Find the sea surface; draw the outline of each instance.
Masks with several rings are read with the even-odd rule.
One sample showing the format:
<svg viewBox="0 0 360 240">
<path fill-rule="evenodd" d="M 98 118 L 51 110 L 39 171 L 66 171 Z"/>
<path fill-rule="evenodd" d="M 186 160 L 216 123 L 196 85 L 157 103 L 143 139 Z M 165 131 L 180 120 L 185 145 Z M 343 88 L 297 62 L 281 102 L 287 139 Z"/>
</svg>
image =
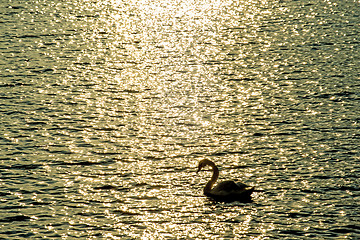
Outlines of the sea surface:
<svg viewBox="0 0 360 240">
<path fill-rule="evenodd" d="M 356 0 L 70 0 L 3 0 L 0 4 L 0 239 L 309 239 L 360 239 L 360 2 Z M 251 202 L 215 202 L 204 196 L 202 190 L 211 175 L 211 171 L 196 172 L 197 163 L 204 158 L 214 161 L 219 168 L 221 180 L 235 179 L 255 187 Z"/>
</svg>

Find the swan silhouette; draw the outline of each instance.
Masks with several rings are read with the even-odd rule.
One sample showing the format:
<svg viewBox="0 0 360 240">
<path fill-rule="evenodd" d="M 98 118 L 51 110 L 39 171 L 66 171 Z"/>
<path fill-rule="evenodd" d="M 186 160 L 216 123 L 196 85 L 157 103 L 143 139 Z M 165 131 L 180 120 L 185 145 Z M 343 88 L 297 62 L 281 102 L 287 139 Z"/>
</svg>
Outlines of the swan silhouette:
<svg viewBox="0 0 360 240">
<path fill-rule="evenodd" d="M 211 178 L 206 185 L 203 190 L 204 195 L 208 196 L 216 201 L 230 202 L 235 201 L 239 201 L 246 202 L 251 201 L 251 195 L 254 190 L 254 187 L 245 184 L 241 182 L 228 181 L 224 181 L 219 183 L 213 188 L 212 188 L 219 176 L 219 171 L 215 163 L 209 160 L 205 159 L 200 161 L 198 165 L 197 174 L 203 167 L 209 166 L 212 168 L 213 174 Z"/>
</svg>

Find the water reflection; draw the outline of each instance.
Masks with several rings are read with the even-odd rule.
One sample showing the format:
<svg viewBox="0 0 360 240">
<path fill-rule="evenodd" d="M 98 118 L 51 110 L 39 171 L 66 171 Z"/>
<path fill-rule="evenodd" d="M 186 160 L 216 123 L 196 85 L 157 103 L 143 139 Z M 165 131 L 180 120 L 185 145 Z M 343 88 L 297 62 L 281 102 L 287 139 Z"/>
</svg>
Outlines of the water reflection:
<svg viewBox="0 0 360 240">
<path fill-rule="evenodd" d="M 216 238 L 341 238 L 358 236 L 356 204 L 359 200 L 358 131 L 359 94 L 357 59 L 358 18 L 355 1 L 321 2 L 287 1 L 125 1 L 76 1 L 13 1 L 3 4 L 0 45 L 3 58 L 0 62 L 1 134 L 0 237 L 9 238 L 89 238 L 98 237 L 131 239 Z M 253 203 L 215 203 L 202 195 L 204 179 L 195 175 L 197 160 L 209 158 L 222 168 L 222 174 L 230 179 L 242 180 L 265 191 L 253 193 Z"/>
</svg>

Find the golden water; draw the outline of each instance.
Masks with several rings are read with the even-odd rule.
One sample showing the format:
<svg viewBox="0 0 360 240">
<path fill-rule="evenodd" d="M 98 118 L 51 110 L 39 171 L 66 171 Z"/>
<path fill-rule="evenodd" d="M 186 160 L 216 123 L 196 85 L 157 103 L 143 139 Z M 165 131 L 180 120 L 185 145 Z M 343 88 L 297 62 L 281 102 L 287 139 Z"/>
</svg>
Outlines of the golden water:
<svg viewBox="0 0 360 240">
<path fill-rule="evenodd" d="M 359 132 L 360 93 L 359 76 L 359 2 L 347 0 L 335 1 L 174 1 L 89 1 L 85 0 L 63 1 L 12 0 L 1 3 L 0 34 L 0 114 L 0 238 L 9 239 L 31 238 L 136 239 L 300 239 L 359 238 Z M 202 195 L 202 188 L 210 176 L 209 172 L 195 174 L 197 162 L 207 157 L 218 164 L 221 179 L 238 179 L 262 191 L 253 194 L 253 203 L 214 203 Z"/>
</svg>

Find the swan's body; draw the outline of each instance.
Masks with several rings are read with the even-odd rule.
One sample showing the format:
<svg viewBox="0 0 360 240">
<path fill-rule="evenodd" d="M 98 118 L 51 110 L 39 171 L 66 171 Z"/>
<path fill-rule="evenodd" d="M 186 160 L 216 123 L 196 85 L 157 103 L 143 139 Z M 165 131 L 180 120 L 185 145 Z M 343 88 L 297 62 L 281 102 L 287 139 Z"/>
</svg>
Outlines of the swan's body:
<svg viewBox="0 0 360 240">
<path fill-rule="evenodd" d="M 227 202 L 234 201 L 250 201 L 252 192 L 254 191 L 254 187 L 252 187 L 240 182 L 235 183 L 234 181 L 225 181 L 221 182 L 212 188 L 219 176 L 219 171 L 214 162 L 206 159 L 199 162 L 197 173 L 206 166 L 210 166 L 212 168 L 213 174 L 211 178 L 208 182 L 204 188 L 204 195 L 212 198 L 217 201 L 223 201 Z"/>
</svg>

